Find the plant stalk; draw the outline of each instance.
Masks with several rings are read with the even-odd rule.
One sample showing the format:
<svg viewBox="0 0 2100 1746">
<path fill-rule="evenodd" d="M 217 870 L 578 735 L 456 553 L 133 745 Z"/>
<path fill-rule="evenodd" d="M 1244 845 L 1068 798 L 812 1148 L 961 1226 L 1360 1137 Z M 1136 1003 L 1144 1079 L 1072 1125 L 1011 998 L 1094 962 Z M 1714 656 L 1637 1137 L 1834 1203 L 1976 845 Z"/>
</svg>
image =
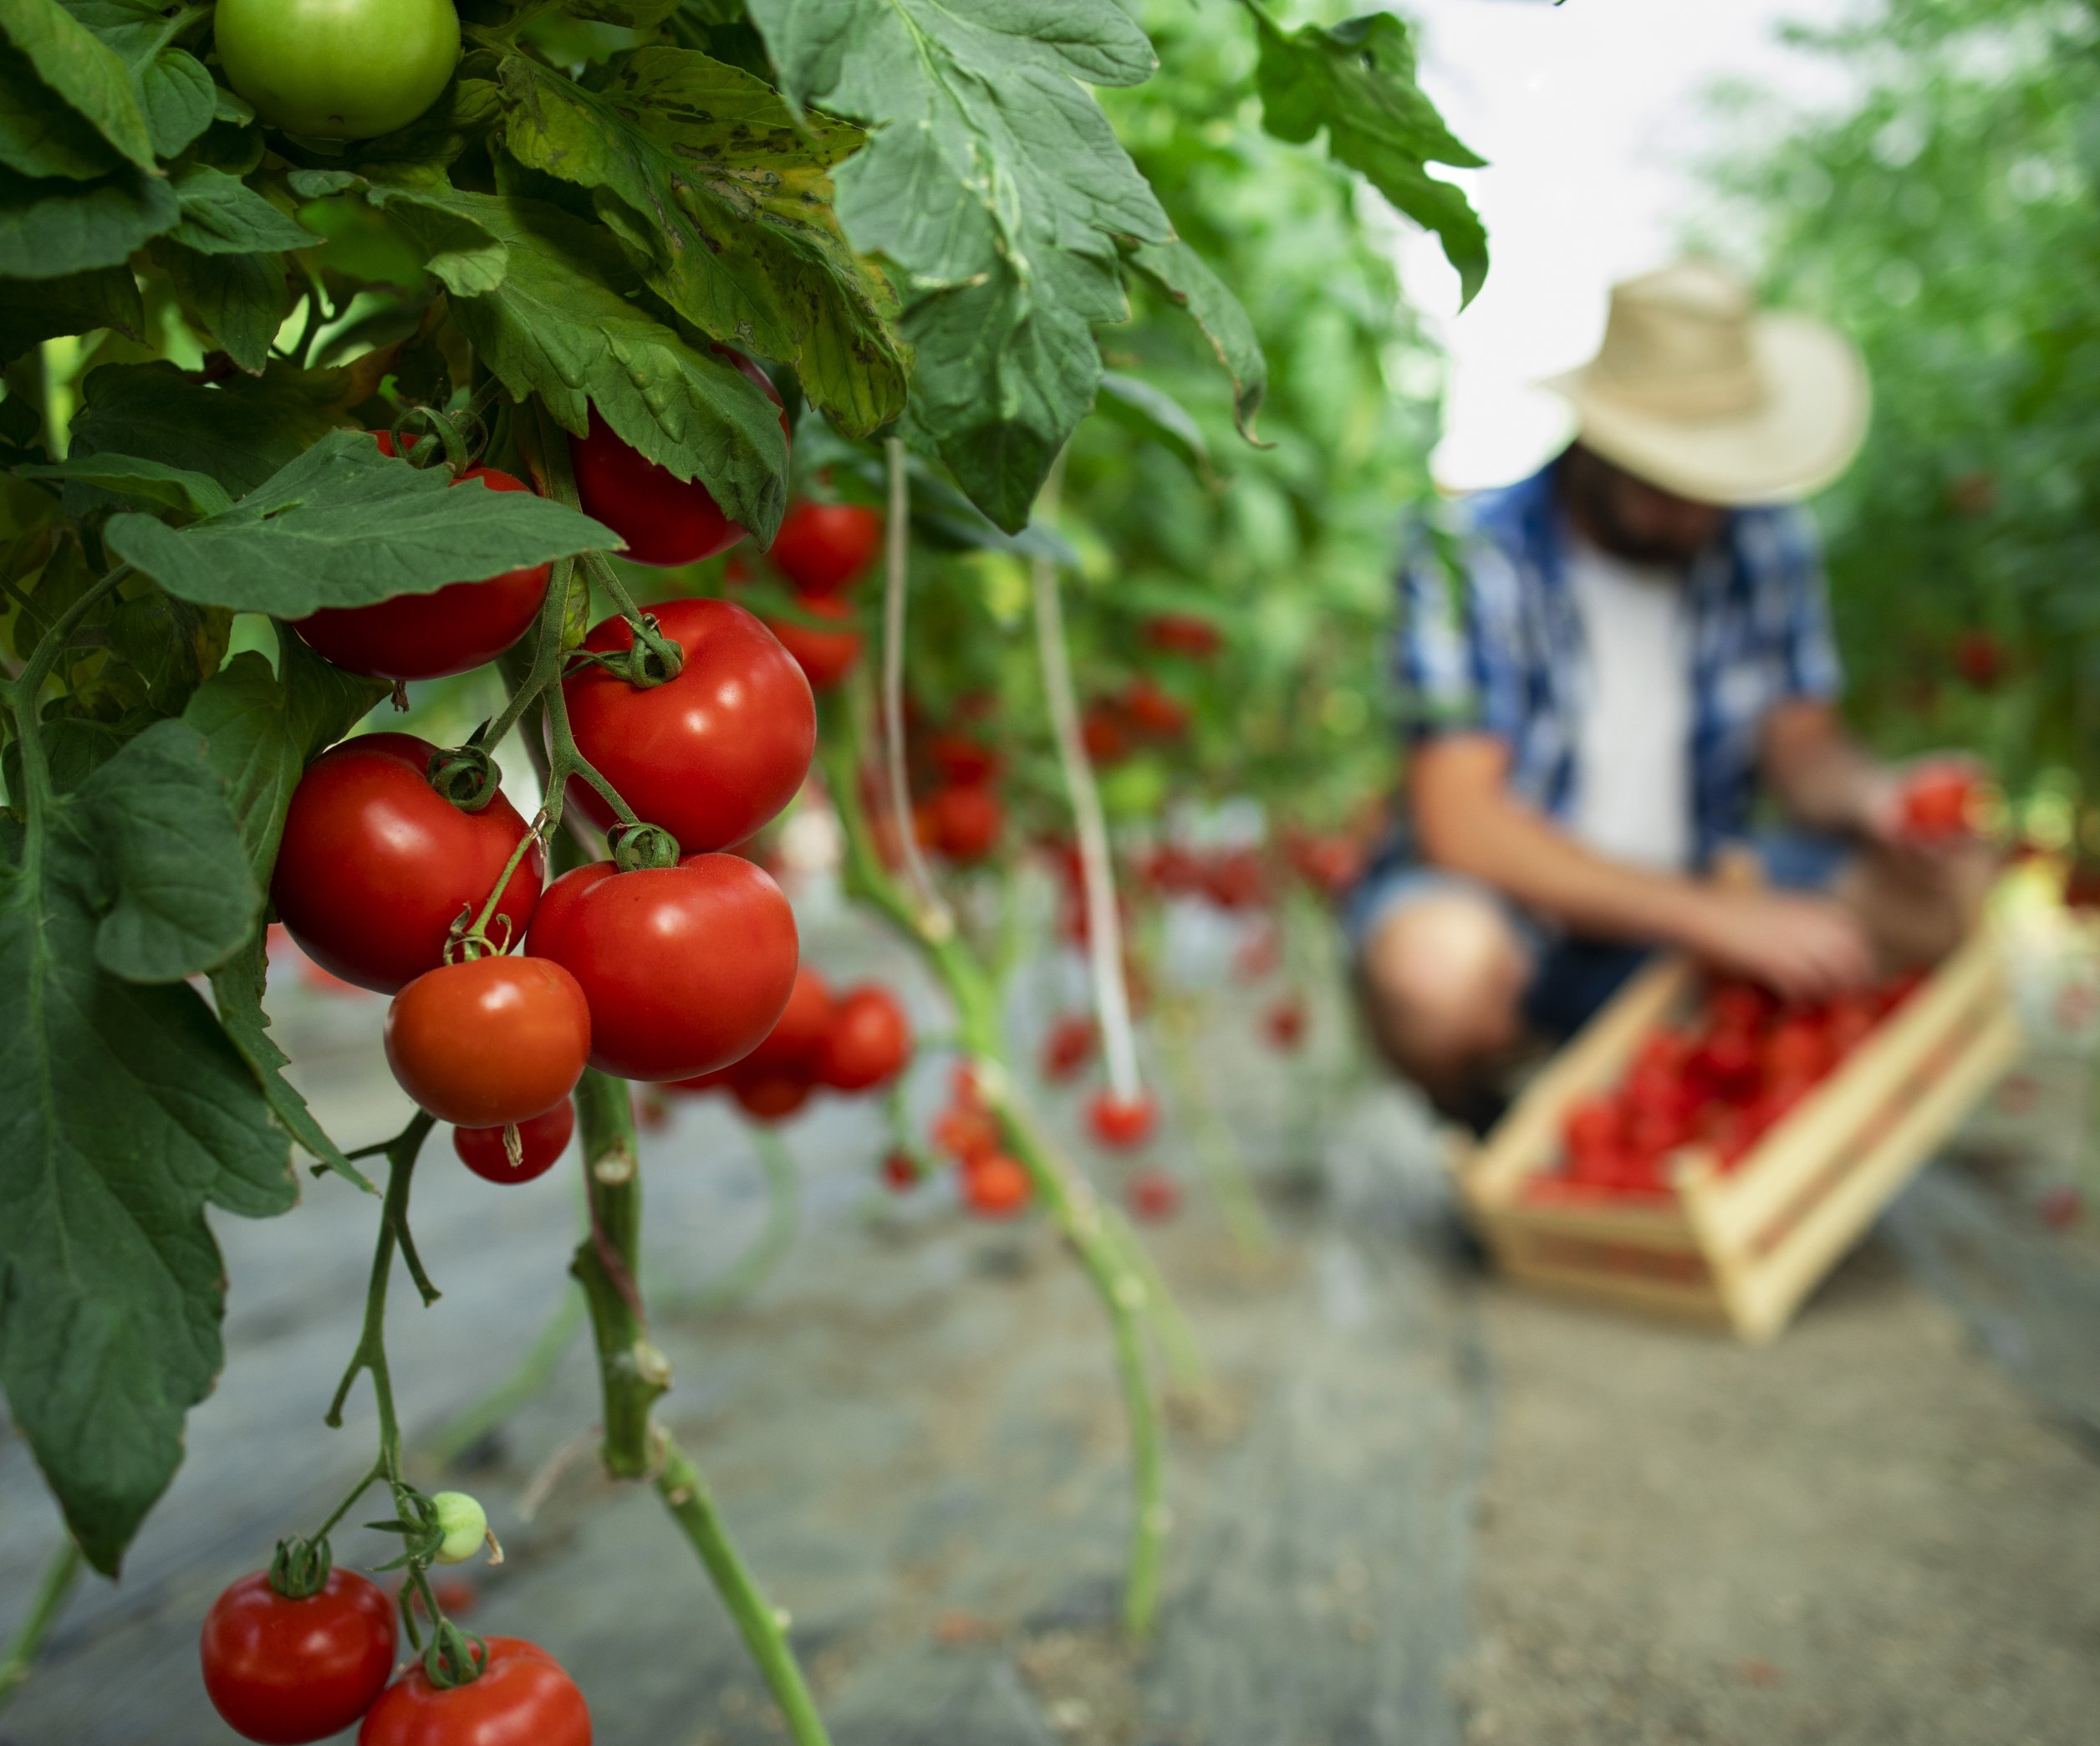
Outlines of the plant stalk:
<svg viewBox="0 0 2100 1746">
<path fill-rule="evenodd" d="M 0 1659 L 0 1708 L 29 1677 L 36 1658 L 48 1632 L 57 1621 L 85 1565 L 77 1543 L 69 1536 L 45 1567 L 29 1610 Z"/>
</svg>

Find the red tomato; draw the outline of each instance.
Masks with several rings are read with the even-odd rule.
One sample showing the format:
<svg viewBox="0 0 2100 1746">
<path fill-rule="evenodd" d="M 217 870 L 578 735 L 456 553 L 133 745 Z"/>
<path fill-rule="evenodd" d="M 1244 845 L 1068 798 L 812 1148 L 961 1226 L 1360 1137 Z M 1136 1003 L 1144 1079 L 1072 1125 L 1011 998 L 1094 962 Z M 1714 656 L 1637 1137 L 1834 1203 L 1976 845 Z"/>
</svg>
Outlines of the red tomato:
<svg viewBox="0 0 2100 1746">
<path fill-rule="evenodd" d="M 746 1115 L 765 1124 L 780 1121 L 800 1110 L 814 1090 L 810 1080 L 791 1074 L 769 1070 L 747 1071 L 741 1062 L 732 1071 L 728 1083 L 733 1096 Z"/>
<path fill-rule="evenodd" d="M 685 665 L 675 679 L 640 689 L 600 667 L 585 666 L 563 682 L 578 748 L 645 820 L 668 830 L 688 855 L 725 848 L 748 838 L 788 804 L 807 776 L 815 743 L 815 712 L 809 684 L 796 661 L 759 620 L 741 607 L 717 599 L 670 600 L 652 608 L 664 636 L 680 644 Z M 594 627 L 584 646 L 597 652 L 625 651 L 633 644 L 630 626 L 617 615 Z M 594 789 L 575 780 L 569 799 L 603 828 L 615 816 Z"/>
<path fill-rule="evenodd" d="M 335 1567 L 317 1594 L 292 1599 L 273 1590 L 264 1571 L 241 1578 L 222 1593 L 205 1617 L 201 1640 L 202 1676 L 207 1695 L 227 1725 L 244 1738 L 271 1746 L 293 1746 L 324 1739 L 349 1727 L 373 1705 L 393 1671 L 398 1630 L 394 1606 L 381 1589 L 362 1575 Z"/>
<path fill-rule="evenodd" d="M 882 1161 L 882 1172 L 885 1184 L 894 1192 L 903 1192 L 915 1186 L 920 1177 L 919 1167 L 911 1153 L 901 1146 L 888 1151 Z"/>
<path fill-rule="evenodd" d="M 1729 981 L 1715 983 L 1708 994 L 1707 1007 L 1714 1030 L 1749 1033 L 1761 1026 L 1777 1004 L 1771 993 L 1751 983 Z"/>
<path fill-rule="evenodd" d="M 1127 1185 L 1126 1196 L 1133 1216 L 1142 1221 L 1155 1223 L 1170 1220 L 1180 1211 L 1182 1197 L 1181 1186 L 1175 1177 L 1164 1170 L 1149 1169 L 1134 1172 Z"/>
<path fill-rule="evenodd" d="M 697 562 L 730 549 L 744 538 L 747 530 L 727 518 L 707 488 L 697 480 L 680 481 L 666 467 L 648 459 L 612 430 L 593 406 L 585 436 L 571 439 L 570 451 L 580 503 L 584 513 L 615 531 L 625 543 L 625 556 L 636 564 L 670 568 Z M 779 395 L 754 362 L 726 348 L 716 347 L 779 405 Z"/>
<path fill-rule="evenodd" d="M 829 988 L 816 968 L 804 964 L 798 970 L 787 1005 L 770 1032 L 737 1065 L 752 1075 L 781 1074 L 812 1078 L 832 1029 L 838 1008 Z"/>
<path fill-rule="evenodd" d="M 1307 1015 L 1304 1003 L 1294 995 L 1283 998 L 1271 1007 L 1264 1018 L 1264 1033 L 1271 1046 L 1280 1051 L 1293 1051 L 1302 1044 L 1307 1024 Z"/>
<path fill-rule="evenodd" d="M 548 1172 L 566 1148 L 575 1128 L 575 1112 L 573 1101 L 566 1097 L 552 1109 L 517 1125 L 521 1158 L 513 1167 L 505 1143 L 504 1126 L 456 1127 L 454 1135 L 455 1151 L 469 1170 L 487 1180 L 506 1185 L 533 1180 Z"/>
<path fill-rule="evenodd" d="M 465 672 L 495 659 L 526 634 L 538 615 L 548 585 L 550 566 L 541 564 L 483 580 L 456 583 L 428 593 L 400 595 L 363 607 L 323 609 L 293 623 L 301 637 L 323 657 L 346 671 L 394 680 L 420 680 Z M 455 487 L 478 479 L 494 492 L 528 492 L 526 483 L 500 470 L 475 466 L 456 477 Z M 395 453 L 390 432 L 374 433 L 383 453 Z"/>
<path fill-rule="evenodd" d="M 1955 646 L 1955 664 L 1964 680 L 1974 688 L 1988 691 L 1996 688 L 2004 676 L 2007 662 L 2002 646 L 1988 631 L 1971 630 L 1963 634 Z"/>
<path fill-rule="evenodd" d="M 1070 1080 L 1093 1052 L 1096 1035 L 1094 1021 L 1089 1014 L 1064 1014 L 1054 1020 L 1042 1044 L 1042 1076 L 1053 1083 Z"/>
<path fill-rule="evenodd" d="M 1263 902 L 1267 896 L 1267 878 L 1259 856 L 1253 850 L 1242 849 L 1218 853 L 1203 867 L 1200 881 L 1204 893 L 1216 906 L 1231 911 L 1254 907 Z"/>
<path fill-rule="evenodd" d="M 685 1080 L 743 1059 L 772 1031 L 787 1006 L 797 975 L 798 946 L 793 910 L 772 879 L 754 864 L 734 855 L 687 855 L 674 867 L 616 873 L 611 862 L 595 863 L 566 874 L 545 892 L 527 944 L 529 952 L 563 965 L 580 983 L 591 1013 L 591 1064 L 617 1076 L 646 1081 Z"/>
<path fill-rule="evenodd" d="M 443 962 L 450 928 L 462 914 L 477 914 L 528 827 L 501 794 L 478 813 L 465 813 L 437 794 L 426 778 L 434 747 L 410 735 L 382 733 L 346 740 L 323 754 L 305 771 L 290 803 L 270 891 L 277 912 L 302 949 L 330 973 L 360 987 L 390 993 Z M 512 940 L 522 935 L 533 916 L 544 870 L 544 856 L 537 843 L 529 849 L 506 887 L 492 930 L 500 943 L 507 920 Z"/>
<path fill-rule="evenodd" d="M 946 786 L 935 791 L 925 803 L 930 845 L 951 862 L 966 865 L 985 859 L 996 845 L 1004 829 L 1004 810 L 996 792 L 989 786 Z"/>
<path fill-rule="evenodd" d="M 949 1108 L 935 1119 L 930 1135 L 935 1146 L 965 1166 L 998 1151 L 1002 1141 L 997 1123 L 983 1110 L 959 1103 Z"/>
<path fill-rule="evenodd" d="M 1141 1092 L 1128 1101 L 1119 1098 L 1112 1091 L 1104 1090 L 1090 1101 L 1088 1110 L 1088 1126 L 1099 1144 L 1114 1149 L 1129 1150 L 1142 1146 L 1151 1136 L 1156 1125 L 1157 1108 L 1149 1095 Z"/>
<path fill-rule="evenodd" d="M 1620 1110 L 1616 1103 L 1607 1098 L 1597 1097 L 1583 1100 L 1571 1107 L 1563 1121 L 1563 1142 L 1571 1157 L 1579 1162 L 1616 1155 L 1621 1145 Z"/>
<path fill-rule="evenodd" d="M 823 1085 L 846 1092 L 863 1092 L 886 1084 L 903 1070 L 911 1054 L 912 1035 L 907 1015 L 892 993 L 878 985 L 866 984 L 846 991 L 837 1002 L 831 1026 L 816 1060 L 816 1077 Z"/>
<path fill-rule="evenodd" d="M 1970 815 L 1975 799 L 1976 782 L 1965 769 L 1928 764 L 1913 773 L 1906 782 L 1901 795 L 1901 824 L 1905 835 L 1919 839 L 1946 839 L 1970 830 Z"/>
<path fill-rule="evenodd" d="M 767 557 L 801 595 L 817 596 L 833 595 L 851 584 L 872 564 L 882 548 L 885 519 L 878 511 L 857 505 L 798 500 L 789 505 Z"/>
<path fill-rule="evenodd" d="M 978 1155 L 966 1163 L 961 1176 L 961 1197 L 970 1211 L 983 1218 L 1002 1219 L 1017 1214 L 1027 1205 L 1032 1196 L 1032 1184 L 1023 1166 L 1010 1156 L 996 1151 Z"/>
<path fill-rule="evenodd" d="M 588 1708 L 579 1690 L 552 1656 L 530 1642 L 512 1637 L 490 1636 L 481 1673 L 473 1681 L 445 1691 L 434 1687 L 420 1665 L 413 1667 L 384 1692 L 369 1711 L 357 1738 L 357 1746 L 591 1746 L 592 1729 Z"/>
<path fill-rule="evenodd" d="M 559 964 L 533 957 L 492 957 L 441 967 L 414 980 L 395 997 L 386 1015 L 385 1050 L 397 1081 L 420 1105 L 442 1120 L 466 1127 L 499 1127 L 543 1115 L 569 1096 L 591 1052 L 592 1017 L 579 981 Z"/>
<path fill-rule="evenodd" d="M 1694 1059 L 1694 1070 L 1709 1095 L 1740 1100 L 1754 1094 L 1759 1075 L 1759 1053 L 1756 1041 L 1751 1034 L 1736 1029 L 1717 1029 L 1701 1044 Z"/>
<path fill-rule="evenodd" d="M 1293 866 L 1307 882 L 1329 896 L 1338 896 L 1361 877 L 1365 859 L 1358 845 L 1351 838 L 1338 833 L 1303 837 L 1292 844 L 1291 854 Z"/>
<path fill-rule="evenodd" d="M 946 731 L 934 737 L 928 745 L 928 758 L 946 784 L 966 787 L 983 784 L 999 774 L 1001 762 L 997 753 L 970 735 Z"/>
<path fill-rule="evenodd" d="M 1129 752 L 1129 735 L 1120 716 L 1106 705 L 1094 704 L 1085 711 L 1082 724 L 1082 739 L 1088 758 L 1096 765 L 1109 765 L 1122 760 Z"/>
<path fill-rule="evenodd" d="M 1815 1080 L 1828 1070 L 1833 1059 L 1831 1037 L 1825 1026 L 1809 1017 L 1799 1014 L 1783 1018 L 1764 1039 L 1761 1062 L 1763 1076 L 1768 1084 Z"/>
<path fill-rule="evenodd" d="M 1129 686 L 1122 699 L 1122 710 L 1133 727 L 1142 733 L 1159 738 L 1175 739 L 1186 732 L 1190 716 L 1188 707 L 1147 676 L 1140 676 Z"/>
<path fill-rule="evenodd" d="M 822 691 L 834 687 L 850 674 L 860 656 L 864 639 L 859 629 L 827 630 L 783 619 L 768 619 L 763 622 L 802 668 L 813 690 Z M 796 603 L 802 611 L 820 618 L 853 621 L 857 615 L 847 602 L 835 598 L 798 595 Z"/>
<path fill-rule="evenodd" d="M 1160 651 L 1184 654 L 1200 658 L 1215 654 L 1222 646 L 1223 637 L 1215 625 L 1206 619 L 1185 614 L 1165 614 L 1154 618 L 1145 625 L 1144 635 L 1148 646 Z"/>
</svg>

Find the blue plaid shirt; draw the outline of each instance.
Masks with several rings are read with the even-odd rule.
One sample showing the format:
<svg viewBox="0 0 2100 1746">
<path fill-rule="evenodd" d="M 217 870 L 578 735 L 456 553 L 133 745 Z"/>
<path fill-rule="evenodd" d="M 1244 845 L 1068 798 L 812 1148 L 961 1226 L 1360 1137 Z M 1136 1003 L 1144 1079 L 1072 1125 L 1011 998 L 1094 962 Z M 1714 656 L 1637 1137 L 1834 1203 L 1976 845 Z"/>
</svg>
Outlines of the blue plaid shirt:
<svg viewBox="0 0 2100 1746">
<path fill-rule="evenodd" d="M 1555 490 L 1557 461 L 1522 482 L 1465 499 L 1443 552 L 1427 545 L 1413 554 L 1400 578 L 1402 618 L 1394 662 L 1412 743 L 1452 732 L 1489 732 L 1511 749 L 1511 789 L 1555 819 L 1571 819 L 1579 793 L 1580 712 L 1588 669 L 1581 618 L 1565 579 L 1563 559 L 1572 534 Z M 1745 835 L 1755 799 L 1760 725 L 1774 706 L 1792 698 L 1835 699 L 1843 677 L 1831 631 L 1818 545 L 1807 514 L 1795 507 L 1734 510 L 1720 539 L 1693 565 L 1687 579 L 1692 667 L 1691 812 L 1695 850 L 1702 865 L 1722 843 Z M 1457 559 L 1456 585 L 1445 553 Z"/>
</svg>

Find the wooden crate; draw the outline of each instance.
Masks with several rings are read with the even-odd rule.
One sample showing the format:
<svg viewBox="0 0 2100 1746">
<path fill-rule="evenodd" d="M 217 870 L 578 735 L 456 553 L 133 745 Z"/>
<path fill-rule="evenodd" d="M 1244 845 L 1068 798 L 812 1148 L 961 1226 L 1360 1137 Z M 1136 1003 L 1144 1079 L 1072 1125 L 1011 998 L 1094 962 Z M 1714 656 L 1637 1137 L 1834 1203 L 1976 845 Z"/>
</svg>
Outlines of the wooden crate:
<svg viewBox="0 0 2100 1746">
<path fill-rule="evenodd" d="M 1530 1179 L 1557 1166 L 1564 1114 L 1573 1101 L 1616 1087 L 1646 1034 L 1687 1008 L 1700 988 L 1700 972 L 1680 958 L 1661 958 L 1642 973 L 1542 1072 L 1483 1144 L 1455 1136 L 1449 1156 L 1465 1204 L 1499 1265 L 1513 1277 L 1556 1291 L 1730 1329 L 1753 1343 L 1771 1339 L 1915 1171 L 1999 1078 L 2020 1050 L 2020 1036 L 1996 932 L 1986 923 L 1728 1173 L 1696 1146 L 1676 1155 L 1669 1197 L 1553 1200 L 1526 1192 Z"/>
</svg>

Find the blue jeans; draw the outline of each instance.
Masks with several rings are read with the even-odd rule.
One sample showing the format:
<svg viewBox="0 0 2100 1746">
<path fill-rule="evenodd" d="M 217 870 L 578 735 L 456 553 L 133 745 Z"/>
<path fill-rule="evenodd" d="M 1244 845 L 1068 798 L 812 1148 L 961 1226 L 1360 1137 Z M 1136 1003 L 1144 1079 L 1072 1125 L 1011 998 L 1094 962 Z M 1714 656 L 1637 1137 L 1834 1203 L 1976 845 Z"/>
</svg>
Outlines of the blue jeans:
<svg viewBox="0 0 2100 1746">
<path fill-rule="evenodd" d="M 1522 998 L 1523 1014 L 1527 1028 L 1556 1040 L 1571 1036 L 1611 998 L 1652 954 L 1652 947 L 1570 935 L 1550 921 L 1522 908 L 1501 892 L 1471 877 L 1424 864 L 1404 840 L 1396 837 L 1384 845 L 1343 903 L 1342 922 L 1352 957 L 1358 958 L 1374 932 L 1392 915 L 1425 899 L 1463 892 L 1486 899 L 1501 911 L 1530 957 L 1533 971 Z M 1841 839 L 1782 827 L 1754 834 L 1751 843 L 1769 884 L 1789 891 L 1823 889 L 1835 879 L 1849 850 Z"/>
</svg>

